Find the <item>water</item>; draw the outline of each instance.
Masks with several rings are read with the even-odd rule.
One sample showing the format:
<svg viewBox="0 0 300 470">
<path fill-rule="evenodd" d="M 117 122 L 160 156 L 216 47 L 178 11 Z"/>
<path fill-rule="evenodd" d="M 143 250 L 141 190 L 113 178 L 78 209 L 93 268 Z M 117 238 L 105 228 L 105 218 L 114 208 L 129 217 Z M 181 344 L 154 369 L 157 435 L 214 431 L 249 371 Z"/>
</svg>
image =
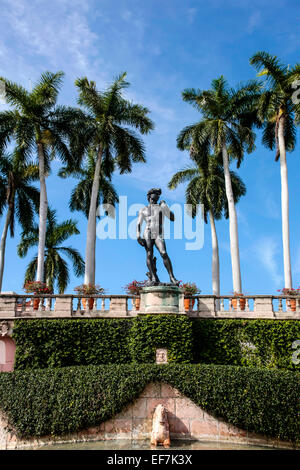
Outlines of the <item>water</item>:
<svg viewBox="0 0 300 470">
<path fill-rule="evenodd" d="M 150 440 L 144 440 L 135 441 L 127 440 L 107 440 L 105 441 L 83 442 L 60 444 L 55 444 L 39 447 L 34 450 L 153 450 L 150 445 Z M 273 448 L 253 445 L 241 444 L 226 442 L 200 441 L 182 440 L 173 440 L 169 449 L 172 450 L 274 450 Z M 163 446 L 159 446 L 153 449 L 156 450 L 165 450 Z"/>
</svg>

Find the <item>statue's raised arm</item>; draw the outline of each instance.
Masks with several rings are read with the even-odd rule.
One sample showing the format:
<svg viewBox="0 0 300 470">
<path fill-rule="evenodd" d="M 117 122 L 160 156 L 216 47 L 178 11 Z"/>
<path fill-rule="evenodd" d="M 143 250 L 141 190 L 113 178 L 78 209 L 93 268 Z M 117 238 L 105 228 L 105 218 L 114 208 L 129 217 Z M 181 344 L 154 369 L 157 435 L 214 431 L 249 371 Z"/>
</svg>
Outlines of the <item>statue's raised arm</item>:
<svg viewBox="0 0 300 470">
<path fill-rule="evenodd" d="M 176 220 L 175 219 L 175 217 L 174 213 L 170 210 L 168 206 L 164 200 L 163 199 L 160 203 L 160 206 L 165 216 L 172 221 Z"/>
</svg>

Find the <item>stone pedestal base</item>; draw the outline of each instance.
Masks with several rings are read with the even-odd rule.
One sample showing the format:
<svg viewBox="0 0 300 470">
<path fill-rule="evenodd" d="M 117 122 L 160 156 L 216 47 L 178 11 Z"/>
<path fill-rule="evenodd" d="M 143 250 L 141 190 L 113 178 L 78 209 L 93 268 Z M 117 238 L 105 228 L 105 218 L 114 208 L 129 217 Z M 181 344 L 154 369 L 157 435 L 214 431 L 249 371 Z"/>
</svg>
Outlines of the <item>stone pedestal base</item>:
<svg viewBox="0 0 300 470">
<path fill-rule="evenodd" d="M 184 307 L 184 295 L 182 289 L 175 285 L 159 285 L 157 286 L 144 287 L 141 292 L 140 297 L 140 308 L 138 314 L 186 314 Z"/>
</svg>

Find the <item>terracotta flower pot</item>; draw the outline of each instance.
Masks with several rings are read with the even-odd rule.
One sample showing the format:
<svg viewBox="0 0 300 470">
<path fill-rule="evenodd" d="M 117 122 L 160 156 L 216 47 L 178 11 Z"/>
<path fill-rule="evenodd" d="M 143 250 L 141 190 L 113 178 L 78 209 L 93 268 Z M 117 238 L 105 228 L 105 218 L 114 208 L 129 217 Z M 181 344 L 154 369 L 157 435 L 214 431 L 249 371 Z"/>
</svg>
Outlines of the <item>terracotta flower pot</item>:
<svg viewBox="0 0 300 470">
<path fill-rule="evenodd" d="M 246 300 L 245 298 L 241 297 L 239 298 L 232 298 L 231 302 L 231 306 L 236 310 L 238 310 L 238 307 L 241 310 L 245 310 Z M 238 299 L 239 301 L 239 307 L 238 304 Z"/>
<path fill-rule="evenodd" d="M 87 303 L 90 311 L 91 309 L 92 311 L 94 304 L 94 298 L 90 298 L 92 297 L 88 298 L 82 298 L 82 303 L 85 311 L 87 308 Z"/>
<path fill-rule="evenodd" d="M 287 304 L 290 310 L 294 312 L 296 311 L 296 299 L 287 299 Z"/>
<path fill-rule="evenodd" d="M 138 310 L 140 309 L 140 297 L 134 299 L 135 309 Z"/>
<path fill-rule="evenodd" d="M 195 303 L 195 299 L 185 298 L 184 299 L 184 307 L 186 311 L 189 311 L 193 309 Z"/>
<path fill-rule="evenodd" d="M 38 310 L 39 308 L 40 300 L 42 299 L 38 298 L 34 298 L 33 301 L 33 308 L 34 310 Z"/>
</svg>

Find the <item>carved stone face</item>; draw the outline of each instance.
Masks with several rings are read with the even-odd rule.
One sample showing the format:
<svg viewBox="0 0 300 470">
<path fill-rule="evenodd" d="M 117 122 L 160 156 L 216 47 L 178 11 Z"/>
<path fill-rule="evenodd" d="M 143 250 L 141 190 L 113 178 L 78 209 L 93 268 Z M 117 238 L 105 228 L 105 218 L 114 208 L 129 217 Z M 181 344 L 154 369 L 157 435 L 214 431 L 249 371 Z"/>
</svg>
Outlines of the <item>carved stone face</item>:
<svg viewBox="0 0 300 470">
<path fill-rule="evenodd" d="M 168 363 L 167 352 L 167 350 L 161 348 L 156 350 L 156 363 L 164 363 L 162 364 Z"/>
</svg>

